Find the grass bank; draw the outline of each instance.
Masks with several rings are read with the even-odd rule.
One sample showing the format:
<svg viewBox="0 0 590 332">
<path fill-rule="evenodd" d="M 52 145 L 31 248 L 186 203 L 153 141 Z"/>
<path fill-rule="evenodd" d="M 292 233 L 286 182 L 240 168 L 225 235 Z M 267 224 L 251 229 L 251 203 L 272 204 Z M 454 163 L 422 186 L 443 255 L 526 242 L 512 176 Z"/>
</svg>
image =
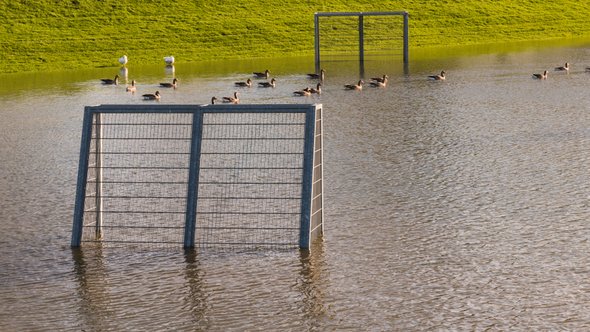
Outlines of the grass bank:
<svg viewBox="0 0 590 332">
<path fill-rule="evenodd" d="M 127 54 L 134 64 L 160 63 L 163 56 L 172 54 L 181 62 L 229 58 L 260 58 L 284 55 L 313 55 L 313 13 L 323 11 L 392 11 L 405 10 L 410 13 L 410 48 L 474 44 L 509 41 L 574 38 L 590 36 L 590 22 L 586 17 L 590 9 L 590 3 L 567 0 L 546 1 L 540 0 L 511 1 L 419 0 L 380 1 L 368 0 L 321 0 L 317 1 L 295 0 L 272 1 L 268 0 L 173 1 L 151 0 L 1 0 L 3 9 L 0 13 L 0 73 L 92 67 L 115 66 L 120 55 Z"/>
</svg>

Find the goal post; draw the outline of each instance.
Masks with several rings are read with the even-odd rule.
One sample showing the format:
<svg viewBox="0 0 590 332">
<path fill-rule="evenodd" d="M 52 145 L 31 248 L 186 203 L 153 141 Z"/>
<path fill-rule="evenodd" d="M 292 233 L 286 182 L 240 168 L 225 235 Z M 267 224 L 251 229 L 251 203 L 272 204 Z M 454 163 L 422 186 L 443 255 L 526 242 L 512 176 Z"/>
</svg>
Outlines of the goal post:
<svg viewBox="0 0 590 332">
<path fill-rule="evenodd" d="M 331 18 L 336 17 L 346 17 L 357 18 L 357 22 L 355 29 L 358 33 L 358 55 L 359 63 L 363 66 L 365 61 L 366 31 L 365 17 L 372 17 L 397 16 L 403 16 L 403 47 L 402 51 L 404 64 L 408 64 L 409 60 L 409 13 L 406 11 L 395 11 L 393 12 L 319 12 L 314 14 L 314 33 L 315 63 L 316 71 L 319 71 L 321 66 L 321 45 L 320 41 L 322 37 L 320 26 L 320 18 L 323 17 Z M 390 33 L 390 31 L 385 31 L 385 33 Z"/>
</svg>

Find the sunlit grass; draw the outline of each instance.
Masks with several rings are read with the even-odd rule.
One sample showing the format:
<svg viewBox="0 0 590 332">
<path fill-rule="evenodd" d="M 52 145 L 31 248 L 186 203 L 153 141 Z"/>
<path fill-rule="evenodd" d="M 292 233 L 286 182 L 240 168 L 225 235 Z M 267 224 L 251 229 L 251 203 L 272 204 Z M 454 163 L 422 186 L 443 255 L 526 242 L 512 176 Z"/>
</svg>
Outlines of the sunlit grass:
<svg viewBox="0 0 590 332">
<path fill-rule="evenodd" d="M 433 47 L 524 40 L 551 39 L 590 36 L 590 22 L 585 18 L 590 9 L 590 3 L 569 0 L 553 1 L 448 1 L 402 0 L 398 1 L 334 0 L 317 1 L 285 0 L 280 2 L 267 0 L 182 1 L 138 0 L 13 0 L 3 2 L 3 9 L 0 13 L 0 72 L 5 72 L 90 67 L 115 66 L 120 55 L 127 54 L 133 63 L 144 64 L 161 62 L 163 56 L 172 54 L 180 61 L 188 62 L 213 59 L 234 58 L 257 58 L 290 55 L 313 55 L 313 16 L 315 12 L 336 11 L 394 11 L 407 10 L 410 14 L 410 47 Z M 384 34 L 392 33 L 384 26 Z"/>
</svg>

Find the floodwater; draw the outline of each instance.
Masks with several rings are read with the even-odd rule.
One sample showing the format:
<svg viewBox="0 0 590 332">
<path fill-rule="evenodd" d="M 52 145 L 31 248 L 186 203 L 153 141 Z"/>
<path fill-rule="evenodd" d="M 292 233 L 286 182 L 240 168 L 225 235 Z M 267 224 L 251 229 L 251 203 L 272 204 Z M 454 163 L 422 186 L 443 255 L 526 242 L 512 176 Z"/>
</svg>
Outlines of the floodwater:
<svg viewBox="0 0 590 332">
<path fill-rule="evenodd" d="M 302 74 L 313 71 L 312 59 L 257 60 L 198 64 L 177 64 L 173 72 L 163 66 L 138 67 L 128 64 L 128 80 L 136 79 L 139 93 L 128 94 L 123 86 L 101 86 L 97 79 L 120 73 L 118 67 L 69 72 L 3 75 L 0 85 L 0 330 L 63 331 L 110 331 L 133 330 L 207 331 L 288 330 L 328 331 L 495 330 L 590 330 L 590 94 L 590 74 L 584 71 L 590 64 L 590 43 L 549 48 L 535 47 L 519 50 L 489 50 L 484 54 L 433 54 L 412 61 L 407 68 L 396 61 L 367 61 L 364 71 L 366 78 L 389 74 L 389 86 L 346 92 L 342 85 L 357 82 L 360 72 L 356 62 L 328 61 L 323 64 L 328 74 L 321 97 L 293 97 L 291 92 L 314 84 Z M 83 109 L 85 105 L 144 102 L 139 95 L 157 90 L 157 83 L 179 77 L 179 88 L 162 91 L 162 104 L 208 103 L 212 96 L 230 96 L 235 89 L 232 84 L 268 67 L 279 82 L 275 89 L 240 89 L 242 103 L 323 103 L 324 110 L 325 237 L 309 253 L 297 251 L 219 251 L 202 249 L 187 253 L 180 248 L 104 247 L 90 244 L 77 251 L 69 248 Z M 447 81 L 429 82 L 426 75 L 447 71 Z M 573 65 L 569 74 L 552 71 L 567 61 Z M 549 69 L 548 80 L 533 80 L 530 75 Z"/>
</svg>

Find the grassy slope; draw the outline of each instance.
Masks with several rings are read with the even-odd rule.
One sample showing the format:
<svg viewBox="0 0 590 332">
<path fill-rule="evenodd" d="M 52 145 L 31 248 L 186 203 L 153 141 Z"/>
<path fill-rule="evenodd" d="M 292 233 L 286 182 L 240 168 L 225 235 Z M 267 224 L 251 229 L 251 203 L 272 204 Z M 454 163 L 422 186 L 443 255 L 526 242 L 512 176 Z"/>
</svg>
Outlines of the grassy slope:
<svg viewBox="0 0 590 332">
<path fill-rule="evenodd" d="M 509 0 L 485 1 L 450 0 L 355 0 L 323 0 L 317 1 L 295 0 L 220 0 L 215 2 L 203 0 L 180 1 L 146 0 L 0 0 L 3 9 L 0 13 L 0 72 L 40 70 L 83 67 L 114 66 L 119 55 L 126 54 L 136 63 L 160 63 L 163 56 L 172 54 L 186 62 L 217 58 L 266 57 L 288 54 L 313 55 L 313 13 L 320 11 L 391 11 L 406 10 L 410 12 L 410 44 L 414 47 L 485 43 L 492 42 L 590 36 L 590 25 L 585 16 L 590 10 L 590 3 L 567 0 L 546 1 L 542 0 L 515 1 Z"/>
</svg>

